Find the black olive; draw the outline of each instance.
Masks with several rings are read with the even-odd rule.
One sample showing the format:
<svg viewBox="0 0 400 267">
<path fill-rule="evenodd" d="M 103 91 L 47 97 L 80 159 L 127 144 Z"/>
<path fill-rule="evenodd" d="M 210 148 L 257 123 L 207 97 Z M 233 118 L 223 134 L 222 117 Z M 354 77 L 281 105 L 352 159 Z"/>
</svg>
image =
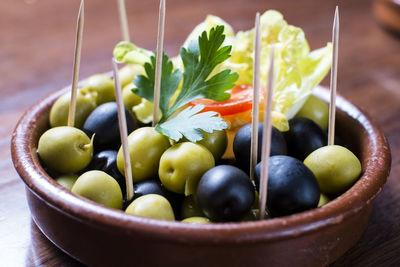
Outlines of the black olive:
<svg viewBox="0 0 400 267">
<path fill-rule="evenodd" d="M 125 180 L 124 176 L 118 170 L 116 161 L 118 152 L 115 150 L 104 150 L 100 152 L 93 155 L 92 159 L 89 165 L 86 169 L 86 171 L 93 170 L 99 170 L 103 171 L 113 177 L 118 183 L 120 185 L 123 196 L 125 197 L 126 193 L 126 189 Z"/>
<path fill-rule="evenodd" d="M 251 139 L 251 124 L 246 124 L 239 129 L 234 139 L 233 145 L 233 149 L 236 161 L 237 166 L 239 167 L 247 173 L 249 172 L 250 168 Z M 271 133 L 271 144 L 270 155 L 287 155 L 287 147 L 286 142 L 283 135 L 279 130 L 272 126 Z M 259 123 L 258 128 L 258 141 L 257 158 L 257 162 L 261 161 L 262 140 L 263 130 L 263 123 Z"/>
<path fill-rule="evenodd" d="M 284 133 L 288 149 L 288 155 L 296 158 L 302 161 L 312 152 L 317 149 L 327 144 L 327 134 L 322 130 L 318 124 L 309 119 L 301 117 L 297 117 L 289 120 L 289 124 L 290 130 Z"/>
<path fill-rule="evenodd" d="M 86 120 L 83 127 L 84 132 L 90 137 L 95 133 L 94 141 L 94 145 L 95 151 L 98 151 L 106 149 L 118 149 L 121 143 L 120 140 L 120 136 L 118 120 L 118 110 L 116 102 L 108 102 L 99 106 L 95 109 L 91 113 Z M 132 117 L 129 112 L 125 108 L 126 120 L 127 124 L 128 134 L 137 128 L 135 120 Z"/>
<path fill-rule="evenodd" d="M 224 222 L 225 221 L 237 221 L 241 219 L 249 212 L 254 201 L 255 193 L 253 184 L 247 174 L 240 169 L 229 165 L 219 165 L 207 171 L 202 177 L 198 185 L 197 192 L 197 198 L 199 206 L 207 217 L 214 221 Z"/>
<path fill-rule="evenodd" d="M 166 197 L 165 190 L 161 187 L 161 183 L 158 181 L 154 179 L 149 179 L 151 180 L 147 180 L 134 184 L 134 197 L 135 199 L 144 195 L 151 194 L 157 194 Z"/>
<path fill-rule="evenodd" d="M 319 201 L 320 195 L 318 183 L 310 169 L 299 160 L 292 157 L 279 155 L 280 156 L 273 156 L 269 158 L 268 175 L 267 207 L 270 215 L 275 216 L 273 217 L 288 215 L 315 208 L 317 207 Z M 261 173 L 261 163 L 258 163 L 255 169 L 255 181 L 257 190 L 259 190 L 259 186 Z"/>
<path fill-rule="evenodd" d="M 92 159 L 88 167 L 86 168 L 89 170 L 101 170 L 108 174 L 112 176 L 114 176 L 115 173 L 119 173 L 116 163 L 117 155 L 118 151 L 114 150 L 104 150 L 102 151 L 97 153 L 93 155 Z"/>
</svg>

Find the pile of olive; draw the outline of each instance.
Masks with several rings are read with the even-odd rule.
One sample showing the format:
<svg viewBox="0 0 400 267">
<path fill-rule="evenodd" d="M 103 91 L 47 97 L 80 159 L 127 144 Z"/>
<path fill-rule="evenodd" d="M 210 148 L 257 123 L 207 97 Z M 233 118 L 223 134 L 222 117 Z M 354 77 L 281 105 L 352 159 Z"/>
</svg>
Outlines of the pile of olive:
<svg viewBox="0 0 400 267">
<path fill-rule="evenodd" d="M 126 111 L 129 149 L 134 187 L 134 200 L 126 201 L 123 154 L 120 146 L 119 131 L 113 81 L 105 75 L 95 75 L 86 80 L 78 92 L 76 120 L 76 128 L 65 126 L 67 121 L 69 98 L 67 94 L 60 97 L 54 104 L 50 113 L 50 124 L 52 128 L 45 132 L 39 140 L 38 153 L 47 171 L 53 175 L 60 184 L 79 195 L 110 208 L 123 209 L 128 213 L 139 216 L 196 223 L 236 221 L 255 219 L 255 207 L 257 207 L 261 162 L 257 166 L 255 172 L 255 180 L 251 181 L 248 175 L 250 162 L 251 124 L 246 125 L 239 129 L 235 137 L 233 145 L 235 160 L 233 165 L 218 165 L 227 146 L 227 139 L 225 131 L 215 131 L 211 133 L 204 133 L 204 139 L 197 143 L 183 141 L 175 143 L 151 127 L 139 127 L 133 112 L 134 107 L 141 104 L 142 100 L 131 91 L 128 82 L 141 69 L 131 69 L 125 68 L 123 72 L 122 82 L 125 86 L 123 94 Z M 348 189 L 360 175 L 361 166 L 357 158 L 345 148 L 340 146 L 326 146 L 327 134 L 328 108 L 324 102 L 312 96 L 300 111 L 297 117 L 289 121 L 290 131 L 283 133 L 272 127 L 271 147 L 269 165 L 267 212 L 271 217 L 287 215 L 315 208 L 329 201 L 328 197 L 334 197 Z M 261 142 L 259 142 L 257 163 L 261 160 Z M 258 136 L 261 141 L 263 128 L 260 122 Z"/>
<path fill-rule="evenodd" d="M 50 122 L 51 128 L 40 137 L 38 148 L 38 154 L 46 169 L 60 184 L 77 194 L 110 208 L 125 209 L 127 213 L 163 219 L 187 218 L 192 215 L 202 215 L 193 197 L 202 174 L 211 168 L 215 166 L 215 161 L 220 159 L 226 147 L 226 135 L 224 131 L 217 131 L 211 134 L 204 133 L 205 138 L 197 144 L 186 142 L 174 144 L 166 137 L 157 132 L 151 127 L 145 127 L 137 128 L 137 123 L 132 111 L 133 107 L 142 103 L 141 99 L 131 92 L 131 85 L 126 85 L 123 92 L 123 96 L 126 107 L 127 128 L 130 134 L 128 140 L 132 166 L 132 175 L 134 183 L 134 198 L 131 204 L 126 201 L 126 190 L 124 174 L 124 165 L 120 143 L 117 110 L 114 93 L 114 87 L 112 79 L 104 75 L 94 75 L 85 81 L 78 92 L 77 103 L 77 111 L 75 116 L 76 128 L 66 126 L 68 117 L 69 93 L 63 95 L 53 104 L 50 114 Z M 189 219 L 189 221 L 206 221 L 209 219 Z M 122 79 L 122 82 L 132 80 L 132 78 Z"/>
</svg>

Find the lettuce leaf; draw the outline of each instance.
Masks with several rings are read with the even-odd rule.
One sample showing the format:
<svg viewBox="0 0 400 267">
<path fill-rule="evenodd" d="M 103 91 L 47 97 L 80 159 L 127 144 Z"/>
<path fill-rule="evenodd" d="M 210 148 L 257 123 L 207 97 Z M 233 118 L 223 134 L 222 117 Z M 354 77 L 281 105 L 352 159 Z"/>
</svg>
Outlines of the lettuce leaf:
<svg viewBox="0 0 400 267">
<path fill-rule="evenodd" d="M 137 64 L 142 65 L 150 60 L 150 56 L 154 55 L 151 51 L 141 48 L 137 46 L 132 43 L 125 41 L 120 41 L 116 46 L 113 51 L 113 55 L 116 60 L 118 63 Z"/>
<path fill-rule="evenodd" d="M 311 52 L 303 31 L 299 28 L 288 24 L 283 18 L 282 14 L 273 10 L 268 10 L 260 17 L 261 37 L 261 42 L 260 79 L 261 85 L 266 86 L 268 76 L 269 57 L 271 48 L 275 47 L 275 62 L 273 111 L 283 114 L 288 119 L 292 118 L 298 111 L 307 99 L 316 85 L 319 84 L 329 71 L 331 66 L 332 45 L 329 43 L 324 47 Z M 237 84 L 251 84 L 253 77 L 253 51 L 254 29 L 251 30 L 238 32 L 233 42 L 232 55 L 228 61 L 221 64 L 220 68 L 230 68 L 240 74 Z"/>
</svg>

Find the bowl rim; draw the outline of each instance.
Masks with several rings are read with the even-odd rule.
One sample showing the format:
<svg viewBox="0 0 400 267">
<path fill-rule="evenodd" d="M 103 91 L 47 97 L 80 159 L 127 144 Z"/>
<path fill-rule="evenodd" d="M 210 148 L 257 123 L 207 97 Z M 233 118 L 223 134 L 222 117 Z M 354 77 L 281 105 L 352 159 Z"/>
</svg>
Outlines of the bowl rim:
<svg viewBox="0 0 400 267">
<path fill-rule="evenodd" d="M 353 119 L 362 127 L 366 137 L 367 151 L 372 152 L 362 159 L 363 174 L 353 186 L 341 195 L 322 207 L 283 217 L 259 221 L 200 224 L 190 224 L 177 221 L 169 221 L 140 217 L 127 214 L 120 210 L 113 210 L 76 195 L 55 182 L 44 170 L 40 164 L 38 159 L 32 134 L 35 128 L 38 115 L 42 114 L 60 95 L 70 90 L 70 85 L 51 94 L 27 110 L 22 116 L 16 126 L 12 135 L 11 146 L 11 153 L 14 166 L 27 188 L 39 198 L 57 210 L 82 222 L 109 229 L 124 229 L 125 233 L 138 232 L 154 235 L 171 241 L 195 244 L 211 242 L 221 244 L 242 242 L 247 243 L 255 243 L 267 240 L 280 240 L 298 236 L 340 223 L 358 212 L 366 205 L 373 201 L 384 185 L 390 172 L 391 158 L 389 145 L 383 133 L 370 118 L 357 107 L 341 96 L 337 95 L 337 109 Z M 321 86 L 317 86 L 314 91 L 315 95 L 326 101 L 329 99 L 329 93 L 327 89 Z"/>
</svg>

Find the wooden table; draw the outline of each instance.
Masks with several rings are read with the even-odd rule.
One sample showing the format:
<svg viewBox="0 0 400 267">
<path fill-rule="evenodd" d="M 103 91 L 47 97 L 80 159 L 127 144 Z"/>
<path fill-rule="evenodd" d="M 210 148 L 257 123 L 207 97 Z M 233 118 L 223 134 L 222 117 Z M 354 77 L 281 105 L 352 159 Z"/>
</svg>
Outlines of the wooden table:
<svg viewBox="0 0 400 267">
<path fill-rule="evenodd" d="M 51 244 L 41 233 L 31 220 L 25 197 L 24 186 L 14 169 L 10 156 L 10 136 L 18 119 L 27 108 L 51 92 L 70 83 L 71 79 L 75 28 L 79 1 L 29 0 L 1 0 L 0 5 L 0 85 L 1 91 L 0 122 L 0 266 L 45 266 L 49 265 L 76 266 L 80 265 Z M 338 266 L 392 266 L 400 264 L 400 180 L 400 156 L 397 152 L 400 148 L 400 40 L 384 31 L 373 20 L 371 0 L 341 1 L 341 26 L 338 88 L 343 95 L 368 112 L 382 127 L 390 143 L 393 155 L 392 172 L 385 188 L 377 198 L 368 228 L 358 244 L 334 264 Z M 211 13 L 222 17 L 237 30 L 252 28 L 255 12 L 273 8 L 281 11 L 289 23 L 302 27 L 312 48 L 318 48 L 330 40 L 334 7 L 338 1 L 328 0 L 323 1 L 309 0 L 298 1 L 280 0 L 265 1 L 261 0 L 206 0 L 198 1 L 168 0 L 167 8 L 165 42 L 166 52 L 171 56 L 178 53 L 178 47 L 195 26 Z M 110 70 L 111 51 L 121 37 L 117 12 L 116 1 L 87 0 L 81 71 L 81 77 Z M 146 48 L 155 50 L 158 0 L 143 1 L 127 1 L 132 38 L 135 43 Z"/>
</svg>

